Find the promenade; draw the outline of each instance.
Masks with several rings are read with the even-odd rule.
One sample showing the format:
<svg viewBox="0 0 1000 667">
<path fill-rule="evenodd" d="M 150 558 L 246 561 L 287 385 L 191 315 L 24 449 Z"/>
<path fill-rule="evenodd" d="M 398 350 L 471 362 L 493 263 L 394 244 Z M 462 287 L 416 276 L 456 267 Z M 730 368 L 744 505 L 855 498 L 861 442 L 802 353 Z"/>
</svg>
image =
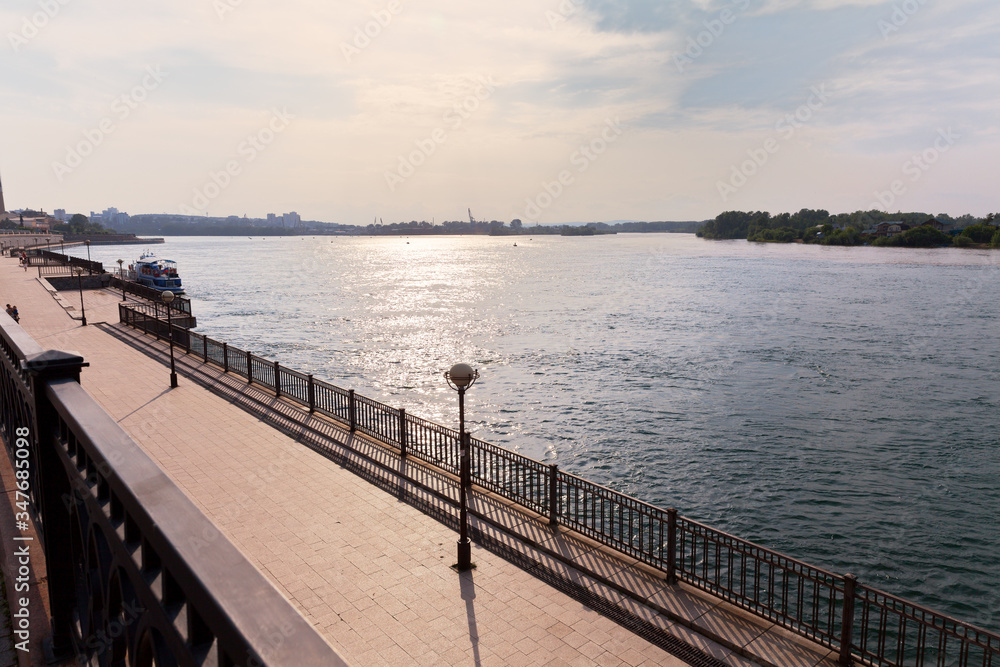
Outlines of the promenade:
<svg viewBox="0 0 1000 667">
<path fill-rule="evenodd" d="M 444 473 L 399 458 L 367 440 L 181 353 L 178 357 L 179 387 L 170 390 L 166 347 L 118 323 L 119 293 L 101 289 L 84 293 L 88 326 L 80 326 L 78 292 L 48 293 L 34 270 L 22 271 L 14 259 L 0 259 L 0 298 L 19 307 L 22 327 L 44 348 L 79 352 L 89 364 L 80 381 L 91 395 L 350 664 L 639 665 L 753 665 L 742 652 L 767 665 L 836 665 L 832 653 L 683 585 L 669 586 L 638 563 L 545 523 L 543 519 L 485 493 L 472 492 L 475 570 L 460 574 L 454 571 L 457 511 L 446 499 L 458 496 L 453 480 Z M 210 550 L 215 535 L 191 535 L 192 542 Z"/>
</svg>

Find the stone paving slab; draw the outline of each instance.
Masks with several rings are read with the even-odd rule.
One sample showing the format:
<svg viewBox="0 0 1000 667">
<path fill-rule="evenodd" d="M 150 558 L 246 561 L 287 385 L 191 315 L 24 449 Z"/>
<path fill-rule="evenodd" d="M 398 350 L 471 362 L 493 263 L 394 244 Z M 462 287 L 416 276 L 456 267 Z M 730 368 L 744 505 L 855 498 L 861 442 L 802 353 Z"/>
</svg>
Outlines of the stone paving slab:
<svg viewBox="0 0 1000 667">
<path fill-rule="evenodd" d="M 181 387 L 169 391 L 165 365 L 149 355 L 148 336 L 139 351 L 121 341 L 143 335 L 116 325 L 119 296 L 103 290 L 85 293 L 89 327 L 70 319 L 76 312 L 55 301 L 0 260 L 0 286 L 17 297 L 23 325 L 43 346 L 80 352 L 91 364 L 81 382 L 191 498 L 352 664 L 365 664 L 401 660 L 415 664 L 475 662 L 481 664 L 685 664 L 659 647 L 592 609 L 612 604 L 617 618 L 638 620 L 726 664 L 746 664 L 746 659 L 691 629 L 699 627 L 769 665 L 834 664 L 830 652 L 685 586 L 667 586 L 653 571 L 584 537 L 548 526 L 544 518 L 490 494 L 472 493 L 471 507 L 483 517 L 471 523 L 485 547 L 473 545 L 477 570 L 459 575 L 450 568 L 455 552 L 453 497 L 456 488 L 449 476 L 406 460 L 323 419 L 315 418 L 254 386 L 180 355 Z M 235 405 L 240 401 L 267 407 L 267 419 L 259 422 Z M 231 400 L 201 388 L 185 374 L 198 372 Z M 535 563 L 546 572 L 548 583 L 507 561 Z M 302 444 L 333 454 L 326 438 L 350 445 L 330 460 Z M 584 591 L 574 597 L 560 591 Z"/>
</svg>

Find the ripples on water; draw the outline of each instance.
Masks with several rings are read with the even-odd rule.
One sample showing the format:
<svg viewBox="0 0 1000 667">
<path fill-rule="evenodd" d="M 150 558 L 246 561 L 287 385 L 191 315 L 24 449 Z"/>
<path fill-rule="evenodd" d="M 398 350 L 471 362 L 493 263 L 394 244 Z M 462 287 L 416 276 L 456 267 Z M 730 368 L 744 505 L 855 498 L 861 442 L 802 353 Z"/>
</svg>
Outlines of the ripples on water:
<svg viewBox="0 0 1000 667">
<path fill-rule="evenodd" d="M 454 362 L 467 361 L 480 369 L 482 378 L 467 396 L 474 434 L 561 467 L 835 572 L 855 572 L 863 581 L 992 629 L 1000 629 L 1000 443 L 996 424 L 1000 391 L 1000 254 L 981 251 L 830 248 L 702 241 L 692 236 L 660 234 L 586 238 L 506 238 L 471 237 L 353 238 L 173 238 L 155 249 L 178 262 L 201 332 L 442 423 L 456 421 L 456 399 L 441 376 Z M 94 258 L 108 263 L 138 247 L 93 247 Z"/>
</svg>

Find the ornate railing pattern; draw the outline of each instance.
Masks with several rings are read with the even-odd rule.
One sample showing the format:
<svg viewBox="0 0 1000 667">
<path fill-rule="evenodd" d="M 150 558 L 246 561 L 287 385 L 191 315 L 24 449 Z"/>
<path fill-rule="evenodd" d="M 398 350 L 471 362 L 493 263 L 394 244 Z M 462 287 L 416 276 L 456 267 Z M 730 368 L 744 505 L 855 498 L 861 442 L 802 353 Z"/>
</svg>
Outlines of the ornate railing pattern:
<svg viewBox="0 0 1000 667">
<path fill-rule="evenodd" d="M 633 558 L 659 569 L 667 582 L 685 582 L 839 652 L 841 664 L 856 662 L 882 667 L 937 665 L 941 667 L 1000 667 L 1000 636 L 859 584 L 854 576 L 834 574 L 678 515 L 675 509 L 662 509 L 519 454 L 470 437 L 471 482 L 496 493 Z M 175 342 L 181 333 L 191 336 L 191 351 L 205 361 L 247 378 L 246 365 L 251 364 L 254 382 L 400 450 L 403 456 L 414 456 L 457 475 L 459 468 L 459 432 L 410 415 L 405 411 L 287 369 L 271 361 L 175 326 Z M 164 338 L 166 330 L 147 315 L 121 305 L 121 322 Z"/>
<path fill-rule="evenodd" d="M 0 314 L 0 426 L 10 459 L 32 474 L 18 480 L 18 492 L 27 494 L 38 525 L 47 565 L 54 659 L 97 665 L 341 665 L 345 664 L 308 623 L 200 511 L 78 383 L 84 359 L 64 352 L 45 351 L 6 315 Z"/>
</svg>

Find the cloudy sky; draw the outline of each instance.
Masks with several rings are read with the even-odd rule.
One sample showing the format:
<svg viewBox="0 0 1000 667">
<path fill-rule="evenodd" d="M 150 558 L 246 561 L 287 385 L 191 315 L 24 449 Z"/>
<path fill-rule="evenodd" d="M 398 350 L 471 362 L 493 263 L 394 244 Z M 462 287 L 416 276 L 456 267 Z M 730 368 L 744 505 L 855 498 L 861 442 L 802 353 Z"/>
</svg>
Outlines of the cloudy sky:
<svg viewBox="0 0 1000 667">
<path fill-rule="evenodd" d="M 37 207 L 87 213 L 111 206 L 130 212 L 261 216 L 295 210 L 305 219 L 366 225 L 370 220 L 452 220 L 466 217 L 551 222 L 706 219 L 726 209 L 788 211 L 809 207 L 838 212 L 872 208 L 980 215 L 1000 210 L 1000 4 L 993 0 L 511 0 L 489 3 L 448 0 L 170 0 L 7 0 L 2 4 L 0 175 L 8 208 Z"/>
</svg>

